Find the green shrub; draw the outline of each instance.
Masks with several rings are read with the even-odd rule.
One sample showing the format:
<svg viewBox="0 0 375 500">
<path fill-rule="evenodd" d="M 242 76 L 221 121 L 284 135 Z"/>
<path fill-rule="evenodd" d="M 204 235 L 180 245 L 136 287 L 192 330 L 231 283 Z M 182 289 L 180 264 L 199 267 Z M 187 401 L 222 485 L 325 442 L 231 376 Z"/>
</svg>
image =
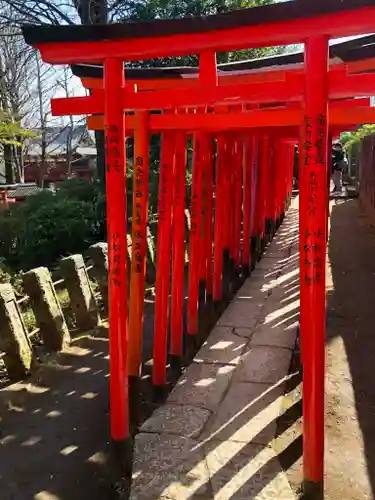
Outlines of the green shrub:
<svg viewBox="0 0 375 500">
<path fill-rule="evenodd" d="M 97 220 L 96 208 L 94 200 L 90 202 L 62 196 L 62 194 L 56 196 L 51 193 L 44 192 L 31 197 L 21 204 L 13 206 L 6 210 L 0 212 L 0 255 L 8 266 L 14 270 L 27 269 L 41 265 L 50 266 L 63 256 L 83 251 L 91 244 L 97 241 L 97 237 L 104 222 Z"/>
<path fill-rule="evenodd" d="M 57 196 L 65 198 L 77 200 L 81 201 L 92 202 L 97 198 L 100 193 L 100 189 L 98 184 L 89 182 L 84 179 L 70 179 L 59 184 L 57 192 Z"/>
<path fill-rule="evenodd" d="M 45 191 L 30 197 L 22 203 L 9 205 L 7 209 L 0 211 L 0 271 L 0 280 L 3 272 L 10 274 L 42 265 L 50 268 L 56 265 L 59 258 L 76 253 L 83 253 L 90 245 L 99 241 L 106 241 L 106 196 L 99 184 L 77 179 L 66 181 L 59 185 L 56 193 Z M 157 220 L 159 168 L 159 140 L 158 136 L 153 136 L 153 145 L 150 164 L 149 187 L 149 216 L 150 222 Z M 133 167 L 131 159 L 127 166 L 127 199 L 128 231 L 131 232 Z M 189 205 L 191 185 L 191 165 L 187 170 L 187 185 L 186 198 Z"/>
<path fill-rule="evenodd" d="M 25 218 L 20 239 L 19 257 L 22 268 L 29 268 L 41 265 L 49 266 L 65 255 L 84 251 L 88 246 L 94 242 L 95 224 L 95 217 L 92 203 L 68 199 L 56 198 L 52 199 L 50 203 L 41 205 L 36 211 Z"/>
<path fill-rule="evenodd" d="M 8 266 L 4 259 L 0 257 L 0 283 L 11 283 L 17 295 L 21 295 L 24 293 L 23 289 L 22 272 L 14 273 Z"/>
</svg>

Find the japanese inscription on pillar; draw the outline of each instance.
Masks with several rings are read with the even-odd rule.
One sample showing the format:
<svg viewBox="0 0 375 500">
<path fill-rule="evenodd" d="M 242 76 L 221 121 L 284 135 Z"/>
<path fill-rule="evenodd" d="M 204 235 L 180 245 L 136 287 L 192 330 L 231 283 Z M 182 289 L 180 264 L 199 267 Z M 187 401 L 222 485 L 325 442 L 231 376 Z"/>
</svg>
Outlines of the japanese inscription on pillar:
<svg viewBox="0 0 375 500">
<path fill-rule="evenodd" d="M 106 153 L 107 151 L 106 160 L 106 168 L 108 173 L 121 173 L 121 158 L 120 141 L 121 139 L 118 127 L 115 124 L 110 126 L 106 127 L 106 132 L 105 136 L 106 144 Z"/>
<path fill-rule="evenodd" d="M 324 204 L 324 199 L 317 194 L 325 192 L 320 185 L 322 179 L 326 179 L 326 174 L 320 170 L 325 168 L 326 158 L 326 150 L 325 143 L 326 137 L 327 119 L 325 114 L 321 113 L 315 117 L 305 116 L 304 125 L 303 162 L 303 166 L 305 170 L 307 190 L 307 216 L 310 220 L 308 227 L 314 230 L 306 229 L 302 235 L 303 239 L 303 274 L 302 278 L 307 285 L 310 286 L 320 283 L 324 275 L 323 270 L 325 264 L 323 256 L 325 255 L 325 228 L 324 219 L 318 216 L 318 208 L 319 204 Z"/>
<path fill-rule="evenodd" d="M 125 140 L 121 136 L 119 128 L 115 125 L 106 126 L 105 142 L 106 140 L 106 165 L 107 175 L 110 179 L 110 182 L 117 183 L 123 174 L 123 168 L 121 158 L 121 140 Z M 122 255 L 124 250 L 122 247 L 122 243 L 123 239 L 120 234 L 116 232 L 109 233 L 109 244 L 112 251 L 110 254 L 112 257 L 110 264 L 110 278 L 113 284 L 118 287 L 121 287 L 122 271 Z"/>
<path fill-rule="evenodd" d="M 144 272 L 146 249 L 146 223 L 145 219 L 147 211 L 147 182 L 144 162 L 144 158 L 140 156 L 135 157 L 134 174 L 134 191 L 133 212 L 134 222 L 133 243 L 134 247 L 133 252 L 133 257 L 134 261 L 133 265 L 136 275 Z"/>
<path fill-rule="evenodd" d="M 159 209 L 158 220 L 161 225 L 165 223 L 170 224 L 171 203 L 172 187 L 172 178 L 174 158 L 174 154 L 169 154 L 171 150 L 167 149 L 168 154 L 162 152 L 159 182 Z M 173 140 L 173 135 L 172 137 L 168 134 L 163 139 L 164 144 L 161 148 L 170 148 Z"/>
<path fill-rule="evenodd" d="M 182 134 L 182 136 L 176 136 L 176 140 L 177 146 L 175 152 L 175 167 L 174 176 L 175 180 L 174 185 L 173 202 L 175 209 L 180 208 L 184 203 L 184 193 L 185 171 L 185 138 Z"/>
<path fill-rule="evenodd" d="M 113 260 L 111 270 L 111 279 L 114 285 L 119 286 L 121 285 L 121 250 L 122 248 L 120 238 L 121 240 L 119 233 L 111 233 L 111 240 Z"/>
</svg>

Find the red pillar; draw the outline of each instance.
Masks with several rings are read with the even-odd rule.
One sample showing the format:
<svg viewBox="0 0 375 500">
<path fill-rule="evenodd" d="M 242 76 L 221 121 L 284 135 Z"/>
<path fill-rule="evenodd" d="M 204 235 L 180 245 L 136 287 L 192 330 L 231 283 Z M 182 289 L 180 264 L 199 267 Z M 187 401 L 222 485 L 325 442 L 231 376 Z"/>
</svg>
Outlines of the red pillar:
<svg viewBox="0 0 375 500">
<path fill-rule="evenodd" d="M 132 242 L 132 260 L 131 265 L 130 288 L 129 330 L 128 375 L 136 380 L 140 377 L 142 354 L 142 343 L 144 312 L 144 288 L 146 268 L 147 242 L 148 198 L 149 154 L 148 112 L 142 111 L 136 113 L 135 118 L 134 147 L 133 192 Z M 137 387 L 133 388 L 137 392 Z"/>
<path fill-rule="evenodd" d="M 195 337 L 198 333 L 199 290 L 200 259 L 202 250 L 199 246 L 201 219 L 201 207 L 202 199 L 201 195 L 202 191 L 201 187 L 202 185 L 202 134 L 198 132 L 194 134 L 192 186 L 191 201 L 191 226 L 189 246 L 189 262 L 188 285 L 188 303 L 187 326 L 187 330 L 189 342 L 196 342 Z"/>
<path fill-rule="evenodd" d="M 156 389 L 162 389 L 166 382 L 167 341 L 170 275 L 171 242 L 172 202 L 172 182 L 174 155 L 174 134 L 169 132 L 163 134 L 162 138 L 159 185 L 158 222 L 157 251 L 156 286 L 155 315 L 154 324 L 153 384 Z"/>
<path fill-rule="evenodd" d="M 266 219 L 267 209 L 268 193 L 269 185 L 269 174 L 270 152 L 269 137 L 263 137 L 261 141 L 260 161 L 260 165 L 259 176 L 260 174 L 259 183 L 259 232 L 262 244 L 266 243 L 265 242 Z"/>
<path fill-rule="evenodd" d="M 305 45 L 305 106 L 303 130 L 303 144 L 301 168 L 303 172 L 302 182 L 303 186 L 300 197 L 300 325 L 303 342 L 303 412 L 304 418 L 303 441 L 304 463 L 304 487 L 307 496 L 316 499 L 323 499 L 324 453 L 324 392 L 326 299 L 325 282 L 326 244 L 327 188 L 328 94 L 328 37 L 310 38 Z"/>
<path fill-rule="evenodd" d="M 272 222 L 273 188 L 275 171 L 274 173 L 274 144 L 275 138 L 270 136 L 269 141 L 269 145 L 267 169 L 266 195 L 265 218 L 265 228 L 266 244 L 271 240 Z"/>
<path fill-rule="evenodd" d="M 171 344 L 170 351 L 172 358 L 180 358 L 183 353 L 183 312 L 184 290 L 185 241 L 185 204 L 186 182 L 186 135 L 181 132 L 177 132 L 175 138 L 175 162 L 173 176 L 173 233 L 172 256 L 172 290 L 171 313 Z"/>
<path fill-rule="evenodd" d="M 213 182 L 214 184 L 213 176 L 214 146 L 213 139 L 210 135 L 208 139 L 207 162 L 207 178 L 206 201 L 206 254 L 206 297 L 207 301 L 211 301 L 213 296 Z"/>
<path fill-rule="evenodd" d="M 212 264 L 213 236 L 213 143 L 213 137 L 206 133 L 203 137 L 204 150 L 203 153 L 204 157 L 203 178 L 203 193 L 202 208 L 201 233 L 201 241 L 203 248 L 203 257 L 200 268 L 200 299 L 211 300 L 213 295 L 213 268 Z M 216 53 L 209 49 L 199 55 L 199 84 L 205 87 L 214 87 L 218 85 Z"/>
<path fill-rule="evenodd" d="M 207 200 L 208 193 L 209 171 L 210 166 L 209 162 L 210 152 L 210 137 L 206 134 L 200 134 L 200 157 L 199 162 L 200 174 L 200 200 L 199 204 L 200 208 L 199 221 L 199 235 L 197 248 L 199 261 L 199 305 L 205 304 L 206 294 L 207 261 L 207 229 L 208 223 Z"/>
<path fill-rule="evenodd" d="M 281 201 L 282 197 L 283 187 L 285 176 L 285 164 L 287 161 L 288 150 L 287 149 L 286 144 L 279 140 L 275 146 L 275 172 L 277 177 L 276 181 L 275 190 L 275 229 L 277 229 L 280 218 L 281 208 Z"/>
<path fill-rule="evenodd" d="M 326 233 L 326 237 L 328 243 L 329 234 L 328 229 L 330 213 L 329 201 L 330 195 L 330 189 L 332 170 L 332 143 L 333 139 L 332 137 L 332 133 L 330 133 L 328 137 L 328 149 L 327 158 L 328 156 L 327 163 L 327 191 L 328 195 L 327 210 Z"/>
<path fill-rule="evenodd" d="M 251 233 L 251 215 L 252 187 L 253 169 L 254 137 L 250 135 L 245 136 L 244 145 L 243 182 L 243 239 L 242 262 L 244 277 L 248 277 L 250 274 L 250 255 Z"/>
<path fill-rule="evenodd" d="M 215 166 L 215 192 L 214 237 L 214 266 L 213 289 L 213 296 L 214 302 L 218 303 L 222 298 L 222 284 L 223 262 L 223 247 L 224 243 L 223 224 L 224 216 L 223 195 L 225 146 L 224 137 L 220 135 L 217 139 L 217 146 Z"/>
<path fill-rule="evenodd" d="M 229 300 L 231 292 L 231 241 L 232 218 L 233 210 L 233 194 L 231 190 L 231 158 L 233 141 L 230 135 L 226 135 L 224 141 L 224 150 L 225 152 L 223 160 L 223 182 L 222 197 L 223 217 L 221 221 L 223 234 L 223 261 L 222 282 L 223 294 L 224 300 Z"/>
<path fill-rule="evenodd" d="M 271 170 L 271 177 L 270 181 L 271 189 L 270 202 L 270 206 L 271 232 L 271 237 L 272 239 L 276 231 L 277 221 L 277 208 L 278 192 L 280 185 L 282 181 L 282 171 L 281 163 L 286 160 L 282 156 L 285 151 L 282 147 L 281 139 L 275 139 L 272 149 Z"/>
<path fill-rule="evenodd" d="M 292 196 L 293 186 L 294 163 L 294 148 L 291 148 L 290 153 L 288 166 L 287 173 L 287 188 L 288 208 L 289 208 Z"/>
<path fill-rule="evenodd" d="M 227 213 L 230 214 L 229 221 L 230 224 L 229 229 L 229 236 L 230 260 L 230 269 L 231 291 L 232 293 L 235 274 L 235 253 L 236 249 L 235 234 L 235 226 L 236 204 L 236 188 L 235 184 L 236 180 L 236 142 L 235 137 L 232 136 L 230 140 L 230 149 L 228 150 L 227 163 L 226 167 L 230 176 L 230 183 L 228 205 Z"/>
<path fill-rule="evenodd" d="M 251 206 L 250 227 L 251 241 L 250 246 L 251 256 L 250 269 L 253 269 L 257 260 L 257 249 L 259 245 L 259 223 L 258 218 L 259 208 L 259 188 L 260 184 L 259 179 L 260 157 L 260 142 L 258 138 L 254 138 L 253 144 L 252 161 L 252 176 L 251 199 Z"/>
<path fill-rule="evenodd" d="M 272 237 L 272 217 L 274 198 L 275 174 L 276 176 L 275 167 L 275 152 L 274 143 L 275 139 L 271 137 L 269 158 L 268 175 L 267 203 L 266 206 L 266 223 L 267 237 L 269 241 Z"/>
<path fill-rule="evenodd" d="M 234 215 L 234 230 L 233 234 L 234 242 L 234 259 L 236 278 L 240 275 L 241 270 L 240 268 L 242 263 L 241 246 L 242 225 L 243 193 L 243 156 L 244 140 L 242 135 L 239 135 L 235 143 L 236 147 L 235 153 L 234 173 L 234 190 L 235 194 Z"/>
<path fill-rule="evenodd" d="M 284 193 L 285 191 L 284 197 L 282 205 L 283 214 L 287 208 L 288 210 L 290 203 L 292 194 L 293 184 L 293 178 L 295 166 L 295 148 L 294 144 L 289 146 L 288 153 L 288 159 L 285 165 L 285 184 Z M 288 202 L 288 204 L 285 203 Z"/>
<path fill-rule="evenodd" d="M 124 84 L 124 72 L 122 60 L 110 59 L 104 62 L 106 162 L 107 216 L 109 280 L 109 309 L 110 369 L 110 403 L 111 437 L 118 443 L 127 443 L 129 436 L 128 395 L 127 353 L 127 312 L 128 308 L 127 297 L 127 226 L 126 203 L 126 169 L 125 146 L 125 119 L 123 110 L 118 104 L 122 99 L 122 95 Z"/>
</svg>

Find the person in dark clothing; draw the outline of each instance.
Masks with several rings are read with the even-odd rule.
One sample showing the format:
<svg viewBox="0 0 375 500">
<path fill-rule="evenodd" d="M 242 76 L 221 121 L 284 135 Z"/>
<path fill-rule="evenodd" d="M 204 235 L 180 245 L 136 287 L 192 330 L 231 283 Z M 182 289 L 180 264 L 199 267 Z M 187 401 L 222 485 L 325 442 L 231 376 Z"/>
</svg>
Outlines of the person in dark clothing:
<svg viewBox="0 0 375 500">
<path fill-rule="evenodd" d="M 334 143 L 332 147 L 332 177 L 334 184 L 334 188 L 333 192 L 341 193 L 343 185 L 342 183 L 342 179 L 345 161 L 345 157 L 343 149 L 341 143 Z"/>
</svg>

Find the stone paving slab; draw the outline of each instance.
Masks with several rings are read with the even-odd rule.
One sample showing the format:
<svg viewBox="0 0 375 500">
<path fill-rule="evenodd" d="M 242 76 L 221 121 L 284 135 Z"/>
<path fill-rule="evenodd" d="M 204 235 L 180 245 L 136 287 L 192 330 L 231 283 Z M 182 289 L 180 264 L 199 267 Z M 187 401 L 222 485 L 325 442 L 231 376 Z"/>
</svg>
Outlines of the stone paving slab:
<svg viewBox="0 0 375 500">
<path fill-rule="evenodd" d="M 257 268 L 253 271 L 252 276 L 253 280 L 258 279 L 264 280 L 266 284 L 271 281 L 276 279 L 280 276 L 282 268 L 277 268 L 269 266 L 268 267 L 267 269 L 257 269 Z M 262 260 L 259 264 L 260 267 L 262 264 Z"/>
<path fill-rule="evenodd" d="M 291 209 L 291 217 L 287 216 L 281 229 L 250 278 L 243 285 L 171 393 L 165 405 L 157 410 L 143 426 L 135 441 L 135 457 L 131 500 L 155 499 L 176 500 L 192 499 L 199 500 L 294 500 L 295 497 L 281 468 L 277 454 L 272 447 L 276 433 L 277 419 L 284 410 L 283 396 L 297 330 L 295 321 L 289 320 L 299 308 L 294 296 L 298 262 L 292 253 L 297 228 L 296 211 Z"/>
<path fill-rule="evenodd" d="M 179 380 L 176 386 L 172 391 L 168 399 L 169 402 L 182 404 L 186 404 L 212 410 L 215 409 L 222 399 L 229 385 L 234 372 L 235 366 L 231 365 L 223 365 L 200 363 L 192 363 Z"/>
<path fill-rule="evenodd" d="M 192 493 L 200 489 L 203 498 L 211 498 L 210 493 L 209 473 L 206 464 L 204 450 L 196 441 L 179 436 L 168 434 L 145 434 L 141 433 L 135 438 L 134 451 L 133 478 L 130 500 L 170 499 L 181 500 L 191 498 Z"/>
<path fill-rule="evenodd" d="M 186 404 L 180 405 L 167 404 L 157 409 L 153 414 L 141 427 L 140 432 L 161 434 L 163 433 L 179 435 L 188 438 L 196 438 L 201 434 L 204 427 L 211 416 L 212 412 L 208 410 L 194 406 L 190 406 Z"/>
<path fill-rule="evenodd" d="M 265 296 L 263 300 L 255 303 L 251 300 L 242 299 L 233 301 L 228 307 L 217 323 L 218 326 L 225 326 L 238 327 L 251 328 L 255 326 L 260 315 L 266 299 Z"/>
<path fill-rule="evenodd" d="M 288 326 L 280 326 L 270 327 L 268 324 L 259 325 L 252 337 L 250 344 L 251 347 L 260 346 L 266 346 L 281 347 L 293 350 L 294 348 L 297 332 L 298 323 L 295 322 Z"/>
<path fill-rule="evenodd" d="M 251 297 L 257 294 L 256 298 L 264 297 L 268 297 L 271 292 L 278 286 L 278 278 L 271 279 L 257 278 L 251 275 L 251 279 L 248 279 L 244 284 L 238 293 L 238 296 L 246 296 Z"/>
<path fill-rule="evenodd" d="M 233 333 L 233 328 L 216 326 L 205 343 L 195 357 L 193 361 L 200 363 L 213 363 L 234 365 L 238 364 L 246 347 L 247 341 L 248 340 Z"/>
<path fill-rule="evenodd" d="M 244 338 L 251 339 L 254 334 L 254 329 L 247 328 L 235 327 L 234 329 L 233 327 L 233 332 L 237 335 Z"/>
<path fill-rule="evenodd" d="M 246 280 L 238 292 L 236 297 L 241 298 L 241 297 L 248 298 L 253 298 L 254 300 L 263 301 L 268 297 L 270 293 L 277 283 L 277 279 L 270 280 L 262 278 L 257 278 L 252 274 L 250 279 Z"/>
<path fill-rule="evenodd" d="M 262 319 L 264 324 L 274 328 L 280 326 L 286 328 L 294 324 L 298 321 L 299 313 L 299 297 L 289 299 L 293 292 L 284 290 L 281 295 L 277 294 L 275 296 L 275 300 L 268 304 L 266 306 L 262 312 Z M 281 301 L 286 299 L 286 303 Z"/>
<path fill-rule="evenodd" d="M 270 384 L 276 383 L 284 377 L 288 372 L 292 354 L 290 350 L 278 347 L 266 346 L 250 346 L 250 350 L 242 356 L 235 376 L 237 381 L 244 382 L 254 382 Z"/>
<path fill-rule="evenodd" d="M 202 436 L 205 439 L 214 439 L 222 441 L 247 443 L 249 442 L 268 445 L 275 436 L 276 428 L 276 420 L 279 416 L 281 399 L 283 395 L 284 387 L 283 383 L 275 385 L 258 383 L 236 383 L 231 386 L 220 406 L 216 414 L 211 417 L 207 424 Z"/>
<path fill-rule="evenodd" d="M 273 258 L 272 260 L 266 257 L 265 257 L 260 260 L 261 261 L 257 264 L 255 273 L 257 273 L 260 271 L 266 271 L 267 273 L 272 272 L 277 272 L 281 271 L 283 265 L 282 260 L 282 258 L 278 259 Z"/>
</svg>

